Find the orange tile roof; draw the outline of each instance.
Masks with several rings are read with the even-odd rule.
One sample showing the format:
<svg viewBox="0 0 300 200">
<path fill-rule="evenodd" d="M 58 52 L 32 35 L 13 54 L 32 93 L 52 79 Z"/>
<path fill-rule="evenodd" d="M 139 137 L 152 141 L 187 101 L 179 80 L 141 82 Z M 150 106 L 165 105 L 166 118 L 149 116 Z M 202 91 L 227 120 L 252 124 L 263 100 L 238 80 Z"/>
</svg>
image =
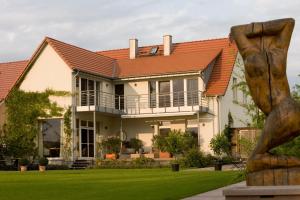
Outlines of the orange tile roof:
<svg viewBox="0 0 300 200">
<path fill-rule="evenodd" d="M 197 72 L 206 68 L 220 53 L 222 49 L 213 49 L 215 50 L 201 51 L 189 53 L 184 53 L 172 54 L 169 56 L 162 56 L 164 55 L 156 56 L 152 56 L 142 57 L 135 59 L 122 59 L 118 60 L 118 71 L 117 76 L 120 78 L 136 77 L 143 76 L 157 75 L 178 73 Z"/>
<path fill-rule="evenodd" d="M 186 55 L 198 52 L 211 52 L 221 50 L 223 51 L 216 61 L 215 65 L 212 72 L 209 82 L 208 82 L 206 94 L 211 96 L 212 95 L 224 95 L 228 86 L 234 65 L 235 59 L 238 51 L 235 44 L 230 42 L 229 38 L 222 38 L 218 39 L 214 39 L 179 43 L 173 43 L 172 56 L 177 57 L 184 53 Z M 131 67 L 129 63 L 134 63 L 134 67 L 139 59 L 144 59 L 143 57 L 139 57 L 134 60 L 129 60 L 129 48 L 124 48 L 126 49 L 122 49 L 103 51 L 98 51 L 97 53 L 119 60 L 118 61 L 119 64 L 121 59 L 123 63 L 127 58 L 127 68 Z M 139 54 L 150 51 L 151 47 L 156 46 L 160 49 L 164 49 L 162 45 L 154 45 L 152 46 L 139 47 Z M 143 67 L 139 69 L 140 73 L 146 73 L 150 74 L 150 68 Z M 131 72 L 133 76 L 137 74 L 133 69 L 126 69 L 127 71 L 126 75 L 130 76 L 129 72 Z M 152 59 L 159 59 L 160 56 L 156 56 Z M 182 67 L 180 71 L 184 71 L 186 67 Z M 180 59 L 188 59 L 183 57 Z M 122 71 L 120 74 L 122 75 Z"/>
<path fill-rule="evenodd" d="M 0 64 L 0 100 L 6 97 L 9 91 L 24 72 L 26 67 L 30 65 L 36 58 L 39 53 L 47 43 L 52 46 L 59 55 L 67 64 L 71 68 L 112 78 L 119 78 L 154 75 L 172 73 L 183 73 L 202 70 L 213 60 L 217 57 L 207 88 L 206 95 L 224 95 L 228 86 L 237 53 L 237 49 L 234 43 L 230 43 L 228 38 L 217 39 L 177 43 L 173 44 L 173 49 L 170 56 L 162 56 L 162 45 L 155 45 L 159 47 L 158 55 L 154 56 L 141 56 L 135 59 L 128 59 L 129 49 L 122 49 L 94 52 L 84 49 L 50 38 L 46 37 L 29 61 L 23 61 Z M 144 55 L 149 52 L 153 46 L 139 47 L 139 54 Z"/>
<path fill-rule="evenodd" d="M 24 71 L 27 65 L 28 61 L 29 60 L 22 60 L 24 61 L 19 61 L 4 63 L 0 63 L 0 101 L 4 99 L 8 94 L 9 92 L 13 87 L 18 79 Z"/>
<path fill-rule="evenodd" d="M 46 37 L 45 40 L 48 44 L 50 44 L 66 63 L 73 69 L 77 69 L 83 71 L 92 73 L 97 74 L 108 77 L 115 77 L 116 63 L 115 59 L 102 55 L 96 53 L 79 47 L 62 42 L 48 37 Z"/>
</svg>

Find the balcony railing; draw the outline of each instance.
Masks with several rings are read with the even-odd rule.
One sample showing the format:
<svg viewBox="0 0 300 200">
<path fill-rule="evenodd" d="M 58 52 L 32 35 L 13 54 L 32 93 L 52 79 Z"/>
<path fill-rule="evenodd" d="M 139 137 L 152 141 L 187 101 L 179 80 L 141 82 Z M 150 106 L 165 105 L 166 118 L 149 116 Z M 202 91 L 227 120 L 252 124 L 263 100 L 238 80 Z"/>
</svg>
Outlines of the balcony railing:
<svg viewBox="0 0 300 200">
<path fill-rule="evenodd" d="M 202 91 L 191 91 L 168 93 L 153 93 L 149 94 L 129 95 L 117 95 L 103 92 L 99 91 L 88 90 L 86 91 L 81 91 L 77 98 L 77 106 L 97 106 L 101 108 L 113 110 L 117 110 L 124 114 L 147 114 L 162 113 L 177 112 L 196 111 L 198 110 L 203 111 L 207 111 L 208 107 L 208 102 L 206 98 L 202 96 Z"/>
</svg>

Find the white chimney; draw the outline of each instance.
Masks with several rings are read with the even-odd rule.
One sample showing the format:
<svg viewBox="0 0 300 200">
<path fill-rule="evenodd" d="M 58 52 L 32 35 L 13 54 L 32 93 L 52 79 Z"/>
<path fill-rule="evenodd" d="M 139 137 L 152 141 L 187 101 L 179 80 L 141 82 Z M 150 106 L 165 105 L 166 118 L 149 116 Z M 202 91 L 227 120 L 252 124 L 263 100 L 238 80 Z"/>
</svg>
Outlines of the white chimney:
<svg viewBox="0 0 300 200">
<path fill-rule="evenodd" d="M 163 38 L 164 52 L 164 56 L 168 56 L 171 55 L 172 47 L 172 36 L 170 35 L 164 35 Z"/>
<path fill-rule="evenodd" d="M 129 58 L 131 59 L 135 59 L 137 57 L 138 51 L 138 40 L 136 39 L 129 39 Z"/>
</svg>

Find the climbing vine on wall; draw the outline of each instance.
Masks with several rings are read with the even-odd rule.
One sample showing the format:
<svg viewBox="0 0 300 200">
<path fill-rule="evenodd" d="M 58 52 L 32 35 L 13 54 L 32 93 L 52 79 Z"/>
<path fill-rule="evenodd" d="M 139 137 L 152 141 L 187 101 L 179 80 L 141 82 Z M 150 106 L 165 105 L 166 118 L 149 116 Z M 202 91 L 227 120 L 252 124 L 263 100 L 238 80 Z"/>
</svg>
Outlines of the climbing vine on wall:
<svg viewBox="0 0 300 200">
<path fill-rule="evenodd" d="M 39 131 L 39 120 L 44 118 L 61 117 L 63 112 L 63 108 L 59 107 L 56 102 L 52 102 L 50 99 L 50 96 L 66 96 L 68 92 L 59 91 L 47 90 L 43 92 L 25 92 L 21 90 L 15 89 L 11 91 L 11 92 L 5 102 L 7 116 L 3 140 L 5 144 L 6 148 L 7 156 L 10 156 L 16 158 L 35 156 L 37 154 L 36 141 Z"/>
<path fill-rule="evenodd" d="M 72 132 L 71 123 L 71 116 L 72 112 L 71 111 L 71 107 L 69 107 L 64 114 L 64 139 L 63 152 L 63 156 L 65 160 L 68 160 L 71 156 L 72 151 L 71 144 L 72 137 L 71 136 Z"/>
</svg>

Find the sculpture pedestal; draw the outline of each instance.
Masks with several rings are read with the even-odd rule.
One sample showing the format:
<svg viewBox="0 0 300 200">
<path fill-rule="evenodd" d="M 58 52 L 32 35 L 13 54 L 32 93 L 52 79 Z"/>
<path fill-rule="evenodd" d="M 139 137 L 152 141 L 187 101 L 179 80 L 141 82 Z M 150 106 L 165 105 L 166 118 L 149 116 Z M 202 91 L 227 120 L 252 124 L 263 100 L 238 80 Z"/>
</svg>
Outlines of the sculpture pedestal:
<svg viewBox="0 0 300 200">
<path fill-rule="evenodd" d="M 248 172 L 246 180 L 248 186 L 270 186 L 291 185 L 300 185 L 300 168 L 296 167 L 298 168 L 294 168 L 274 169 L 268 169 L 260 171 L 249 173 Z"/>
<path fill-rule="evenodd" d="M 223 196 L 224 194 L 226 200 L 263 200 L 261 199 L 270 200 L 299 200 L 300 198 L 300 185 L 297 186 L 295 185 L 291 186 L 245 186 L 237 187 L 226 189 L 223 190 Z"/>
</svg>

